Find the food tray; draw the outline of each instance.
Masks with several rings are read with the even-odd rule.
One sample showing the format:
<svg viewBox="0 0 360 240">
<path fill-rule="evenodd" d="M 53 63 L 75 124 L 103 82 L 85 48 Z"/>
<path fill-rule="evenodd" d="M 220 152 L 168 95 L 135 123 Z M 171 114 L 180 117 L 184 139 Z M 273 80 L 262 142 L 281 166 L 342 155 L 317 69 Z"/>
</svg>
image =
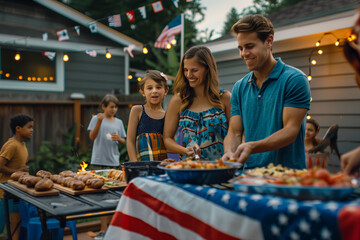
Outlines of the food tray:
<svg viewBox="0 0 360 240">
<path fill-rule="evenodd" d="M 53 187 L 63 192 L 73 195 L 85 194 L 90 193 L 104 192 L 108 189 L 103 186 L 101 188 L 97 189 L 92 188 L 85 186 L 85 188 L 81 190 L 75 190 L 71 188 L 55 183 Z"/>
<path fill-rule="evenodd" d="M 254 178 L 242 178 L 235 181 L 231 183 L 236 191 L 251 193 L 255 193 L 273 195 L 301 200 L 320 200 L 324 201 L 333 200 L 344 200 L 351 195 L 351 194 L 355 189 L 355 187 L 338 187 L 334 186 L 324 187 L 302 186 L 290 185 L 280 185 L 266 182 L 266 179 Z"/>
<path fill-rule="evenodd" d="M 235 173 L 238 169 L 231 166 L 228 168 L 203 169 L 174 169 L 168 168 L 159 165 L 158 168 L 164 170 L 168 175 L 171 180 L 178 183 L 189 184 L 201 185 L 208 184 L 215 184 L 224 183 L 228 181 L 229 179 L 233 178 Z M 203 163 L 216 163 L 216 161 L 203 161 Z"/>
<path fill-rule="evenodd" d="M 11 185 L 33 196 L 46 196 L 59 195 L 59 191 L 53 188 L 47 191 L 37 191 L 33 188 L 30 188 L 25 185 L 13 180 L 8 180 L 7 182 Z"/>
</svg>

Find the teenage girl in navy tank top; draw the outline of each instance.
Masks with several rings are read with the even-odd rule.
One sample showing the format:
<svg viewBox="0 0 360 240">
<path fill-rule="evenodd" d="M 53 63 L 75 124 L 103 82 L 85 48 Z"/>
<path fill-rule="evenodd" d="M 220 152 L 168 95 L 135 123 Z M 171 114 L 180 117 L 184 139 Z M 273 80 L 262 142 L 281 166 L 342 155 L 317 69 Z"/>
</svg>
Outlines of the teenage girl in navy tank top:
<svg viewBox="0 0 360 240">
<path fill-rule="evenodd" d="M 168 91 L 167 78 L 165 74 L 156 70 L 148 70 L 139 83 L 140 92 L 145 98 L 147 102 L 143 105 L 136 105 L 132 107 L 129 117 L 127 135 L 127 149 L 130 161 L 160 161 L 167 158 L 167 152 L 162 138 L 165 115 L 165 111 L 162 107 L 162 102 Z"/>
</svg>

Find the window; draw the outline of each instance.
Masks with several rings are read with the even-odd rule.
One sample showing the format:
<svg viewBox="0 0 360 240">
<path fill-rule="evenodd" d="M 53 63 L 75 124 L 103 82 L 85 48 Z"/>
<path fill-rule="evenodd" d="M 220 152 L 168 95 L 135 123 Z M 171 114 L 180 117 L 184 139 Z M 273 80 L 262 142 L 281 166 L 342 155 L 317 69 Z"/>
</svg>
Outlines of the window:
<svg viewBox="0 0 360 240">
<path fill-rule="evenodd" d="M 47 56 L 43 55 L 41 50 L 22 49 L 18 51 L 13 49 L 1 48 L 0 65 L 0 89 L 28 90 L 31 91 L 53 91 L 64 92 L 64 65 L 62 60 L 62 53 L 56 53 L 56 54 L 52 62 Z M 16 55 L 18 55 L 18 60 L 14 60 Z"/>
</svg>

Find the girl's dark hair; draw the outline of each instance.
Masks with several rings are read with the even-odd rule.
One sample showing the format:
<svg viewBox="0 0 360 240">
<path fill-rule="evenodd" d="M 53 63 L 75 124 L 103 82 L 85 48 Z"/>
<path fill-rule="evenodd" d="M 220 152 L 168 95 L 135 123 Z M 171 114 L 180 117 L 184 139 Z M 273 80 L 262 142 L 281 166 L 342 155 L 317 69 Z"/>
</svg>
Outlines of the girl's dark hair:
<svg viewBox="0 0 360 240">
<path fill-rule="evenodd" d="M 16 127 L 18 126 L 22 127 L 28 123 L 29 122 L 34 121 L 33 118 L 28 115 L 24 114 L 21 113 L 14 116 L 10 119 L 10 128 L 14 135 L 16 132 Z"/>
<path fill-rule="evenodd" d="M 104 105 L 106 107 L 108 106 L 110 102 L 112 102 L 116 104 L 118 107 L 120 104 L 120 103 L 118 99 L 115 95 L 111 94 L 106 94 L 104 98 L 102 100 L 100 106 Z"/>
<path fill-rule="evenodd" d="M 165 89 L 168 89 L 167 82 L 167 78 L 165 74 L 159 71 L 155 70 L 147 70 L 140 81 L 139 81 L 138 85 L 140 90 L 144 91 L 144 88 L 146 80 L 151 79 L 155 81 L 156 83 L 161 84 L 163 85 Z"/>
<path fill-rule="evenodd" d="M 306 123 L 310 123 L 311 124 L 315 127 L 315 131 L 319 131 L 320 128 L 318 122 L 316 120 L 312 119 L 307 119 Z"/>
</svg>

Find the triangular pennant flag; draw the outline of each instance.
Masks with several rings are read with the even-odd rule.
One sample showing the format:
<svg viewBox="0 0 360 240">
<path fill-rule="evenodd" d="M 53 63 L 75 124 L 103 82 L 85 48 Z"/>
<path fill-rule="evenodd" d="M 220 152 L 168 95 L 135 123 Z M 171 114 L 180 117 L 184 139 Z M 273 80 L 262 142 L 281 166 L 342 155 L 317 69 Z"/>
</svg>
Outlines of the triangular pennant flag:
<svg viewBox="0 0 360 240">
<path fill-rule="evenodd" d="M 152 3 L 153 10 L 155 13 L 159 12 L 163 10 L 162 2 L 161 1 L 157 1 L 157 2 Z"/>
<path fill-rule="evenodd" d="M 69 36 L 67 30 L 68 29 L 62 29 L 64 30 L 57 31 L 58 41 L 60 41 L 69 40 Z"/>
<path fill-rule="evenodd" d="M 97 56 L 97 52 L 94 50 L 86 50 L 86 52 L 85 50 L 86 54 L 90 55 L 92 57 L 96 57 Z"/>
<path fill-rule="evenodd" d="M 120 27 L 121 25 L 121 18 L 120 14 L 116 14 L 118 15 L 113 15 L 108 17 L 109 26 L 112 27 Z"/>
<path fill-rule="evenodd" d="M 146 19 L 146 11 L 145 6 L 143 6 L 139 8 L 138 9 L 143 19 Z"/>
<path fill-rule="evenodd" d="M 91 22 L 89 24 L 89 28 L 91 32 L 92 33 L 96 33 L 97 31 L 97 26 L 96 21 Z"/>
<path fill-rule="evenodd" d="M 192 2 L 192 0 L 186 0 L 186 2 Z"/>
<path fill-rule="evenodd" d="M 172 0 L 173 3 L 176 8 L 178 8 L 178 4 L 179 0 Z"/>
<path fill-rule="evenodd" d="M 42 54 L 43 55 L 47 57 L 52 61 L 55 59 L 56 53 L 57 52 L 43 51 Z"/>
<path fill-rule="evenodd" d="M 48 39 L 48 33 L 43 33 L 42 36 L 43 41 L 47 41 Z"/>
<path fill-rule="evenodd" d="M 181 33 L 181 15 L 179 15 L 171 21 L 163 30 L 160 35 L 157 39 L 154 45 L 157 48 L 162 48 L 166 49 L 167 44 L 173 39 L 174 39 L 175 34 Z"/>
<path fill-rule="evenodd" d="M 79 27 L 78 25 L 74 27 L 75 30 L 78 36 L 80 36 L 80 25 Z"/>
<path fill-rule="evenodd" d="M 132 11 L 127 11 L 126 14 L 128 18 L 129 22 L 131 22 L 135 21 L 134 14 L 134 10 L 130 10 Z"/>
<path fill-rule="evenodd" d="M 136 46 L 132 44 L 130 45 L 129 46 L 124 48 L 124 50 L 123 48 L 124 52 L 128 52 L 128 54 L 131 55 L 129 56 L 133 58 L 134 57 L 132 53 L 132 51 L 135 47 Z"/>
</svg>

